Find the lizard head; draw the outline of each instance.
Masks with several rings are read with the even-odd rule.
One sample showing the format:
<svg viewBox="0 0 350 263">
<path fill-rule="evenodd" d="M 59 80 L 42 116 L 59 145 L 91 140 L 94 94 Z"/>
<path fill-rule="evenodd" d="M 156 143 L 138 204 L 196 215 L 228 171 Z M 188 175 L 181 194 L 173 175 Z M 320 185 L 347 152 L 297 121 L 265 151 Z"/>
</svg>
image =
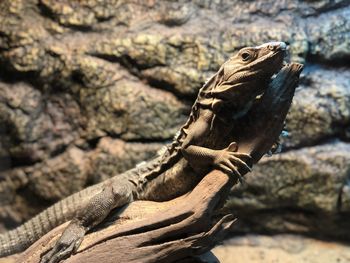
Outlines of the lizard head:
<svg viewBox="0 0 350 263">
<path fill-rule="evenodd" d="M 271 42 L 255 47 L 247 47 L 242 49 L 236 54 L 223 64 L 213 80 L 214 85 L 209 92 L 209 96 L 213 99 L 213 110 L 220 108 L 224 105 L 240 109 L 254 100 L 259 95 L 263 93 L 267 88 L 272 76 L 282 68 L 287 46 L 284 42 Z"/>
</svg>

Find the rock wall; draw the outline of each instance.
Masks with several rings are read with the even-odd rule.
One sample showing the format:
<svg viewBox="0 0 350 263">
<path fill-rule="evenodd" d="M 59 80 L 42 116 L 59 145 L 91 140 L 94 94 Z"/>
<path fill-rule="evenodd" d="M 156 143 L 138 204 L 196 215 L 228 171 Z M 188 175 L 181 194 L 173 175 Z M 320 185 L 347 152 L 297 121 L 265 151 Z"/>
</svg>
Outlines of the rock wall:
<svg viewBox="0 0 350 263">
<path fill-rule="evenodd" d="M 289 42 L 291 60 L 304 63 L 305 69 L 287 123 L 290 134 L 284 141 L 283 153 L 263 160 L 247 178 L 247 185 L 234 187 L 225 209 L 232 209 L 241 219 L 235 231 L 283 232 L 288 231 L 350 239 L 349 217 L 350 213 L 350 8 L 348 0 L 251 1 L 237 0 L 160 1 L 122 0 L 91 1 L 20 0 L 2 0 L 0 4 L 0 171 L 0 228 L 10 228 L 22 222 L 52 203 L 86 186 L 123 171 L 143 160 L 151 158 L 162 145 L 170 140 L 185 119 L 198 90 L 206 79 L 217 70 L 221 63 L 241 47 L 260 44 L 272 40 Z"/>
</svg>

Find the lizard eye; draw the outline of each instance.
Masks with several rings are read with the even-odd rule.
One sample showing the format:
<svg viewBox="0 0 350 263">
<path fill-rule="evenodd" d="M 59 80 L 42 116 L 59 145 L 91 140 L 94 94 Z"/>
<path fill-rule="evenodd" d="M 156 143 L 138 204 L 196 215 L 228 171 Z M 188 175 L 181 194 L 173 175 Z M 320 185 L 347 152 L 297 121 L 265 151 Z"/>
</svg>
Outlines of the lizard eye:
<svg viewBox="0 0 350 263">
<path fill-rule="evenodd" d="M 250 59 L 251 57 L 250 53 L 248 52 L 243 52 L 241 55 L 243 61 L 246 61 Z"/>
</svg>

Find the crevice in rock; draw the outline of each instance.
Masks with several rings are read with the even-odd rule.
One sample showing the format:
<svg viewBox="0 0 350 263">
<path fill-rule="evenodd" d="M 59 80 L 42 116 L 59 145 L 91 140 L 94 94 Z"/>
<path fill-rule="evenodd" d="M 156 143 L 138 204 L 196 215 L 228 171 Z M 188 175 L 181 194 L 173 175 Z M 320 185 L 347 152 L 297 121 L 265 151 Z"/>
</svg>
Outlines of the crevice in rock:
<svg viewBox="0 0 350 263">
<path fill-rule="evenodd" d="M 95 32 L 95 31 L 92 26 L 86 25 L 78 25 L 66 24 L 58 23 L 61 25 L 66 28 L 72 29 L 72 30 L 81 32 L 86 33 L 91 32 Z"/>
<path fill-rule="evenodd" d="M 331 3 L 327 5 L 322 6 L 324 7 L 317 8 L 309 7 L 315 10 L 315 13 L 311 14 L 305 14 L 301 15 L 302 18 L 315 17 L 319 16 L 320 15 L 325 14 L 329 12 L 335 11 L 341 8 L 347 7 L 349 4 L 347 0 L 345 0 L 337 3 L 334 1 L 328 1 Z"/>
<path fill-rule="evenodd" d="M 12 160 L 10 156 L 0 156 L 0 173 L 11 169 L 13 168 L 12 165 Z M 1 175 L 0 177 L 1 179 Z"/>
<path fill-rule="evenodd" d="M 96 149 L 100 141 L 103 137 L 97 137 L 93 138 L 86 140 L 87 145 L 88 143 L 89 149 Z"/>
<path fill-rule="evenodd" d="M 350 142 L 350 119 L 348 123 L 343 123 L 341 124 L 336 126 L 336 128 L 338 131 L 338 135 L 340 140 L 344 142 Z"/>
<path fill-rule="evenodd" d="M 139 74 L 139 71 L 143 69 L 149 68 L 152 66 L 143 66 L 137 63 L 136 61 L 126 54 L 123 55 L 119 57 L 117 56 L 112 55 L 100 54 L 90 52 L 86 54 L 97 58 L 103 59 L 110 62 L 115 63 L 117 62 L 118 63 L 128 70 L 131 73 L 136 76 L 140 75 Z"/>
<path fill-rule="evenodd" d="M 350 225 L 348 219 L 349 213 L 340 213 L 336 215 L 331 213 L 325 213 L 306 209 L 299 207 L 286 206 L 278 208 L 262 209 L 249 211 L 245 210 L 236 212 L 238 219 L 238 224 L 239 222 L 238 228 L 233 229 L 233 233 L 237 235 L 249 233 L 272 235 L 278 233 L 298 233 L 310 237 L 327 240 L 331 240 L 341 242 L 349 242 L 348 232 L 337 233 L 333 232 L 335 229 L 333 225 L 338 225 L 339 229 L 349 229 Z M 297 228 L 292 227 L 282 228 L 283 230 L 279 227 L 266 227 L 266 222 L 271 220 L 276 220 L 282 224 L 293 225 L 297 226 Z M 326 231 L 320 231 L 321 228 L 327 225 L 333 226 Z M 299 226 L 302 227 L 298 230 Z"/>
<path fill-rule="evenodd" d="M 52 11 L 44 4 L 40 1 L 37 4 L 38 9 L 40 13 L 42 16 L 54 21 L 64 27 L 69 28 L 75 31 L 86 32 L 92 32 L 93 30 L 93 28 L 89 25 L 82 25 L 64 24 L 60 23 L 60 22 Z"/>
<path fill-rule="evenodd" d="M 28 166 L 32 166 L 41 161 L 37 160 L 33 160 L 27 157 L 29 156 L 26 155 L 24 156 L 12 156 L 10 157 L 11 161 L 11 167 L 8 168 L 10 169 L 19 168 Z"/>
<path fill-rule="evenodd" d="M 2 65 L 0 68 L 0 81 L 4 82 L 6 84 L 14 84 L 19 82 L 23 82 L 28 83 L 35 88 L 40 90 L 38 83 L 38 75 L 36 71 L 19 72 L 13 69 L 11 70 L 8 69 L 12 67 L 9 64 L 3 61 L 0 61 Z"/>
<path fill-rule="evenodd" d="M 50 153 L 50 158 L 53 158 L 64 153 L 70 145 L 70 144 L 66 145 L 61 145 L 59 146 L 51 152 Z"/>
<path fill-rule="evenodd" d="M 317 68 L 317 65 L 325 69 L 339 69 L 344 68 L 349 69 L 350 61 L 350 56 L 348 57 L 342 57 L 330 58 L 326 59 L 319 56 L 308 53 L 306 59 L 307 63 L 305 68 L 308 66 L 312 65 L 314 67 L 312 68 Z"/>
<path fill-rule="evenodd" d="M 193 95 L 184 94 L 180 92 L 176 89 L 174 84 L 167 82 L 163 80 L 159 80 L 151 77 L 144 77 L 140 80 L 144 79 L 148 82 L 146 83 L 153 88 L 159 89 L 165 91 L 167 91 L 171 93 L 177 98 L 182 101 L 184 101 L 184 104 L 192 104 L 194 97 Z"/>
<path fill-rule="evenodd" d="M 56 19 L 55 15 L 46 5 L 41 2 L 43 1 L 38 1 L 37 5 L 36 5 L 38 9 L 38 10 L 42 16 L 50 19 L 56 21 Z"/>
<path fill-rule="evenodd" d="M 307 148 L 324 145 L 329 144 L 333 144 L 337 142 L 344 142 L 346 143 L 350 141 L 346 140 L 343 140 L 341 136 L 338 135 L 340 134 L 332 134 L 334 135 L 325 136 L 312 141 L 312 142 L 307 143 L 309 142 L 304 141 L 294 146 L 287 146 L 282 143 L 282 153 L 297 150 L 299 150 L 303 148 Z"/>
<path fill-rule="evenodd" d="M 346 173 L 347 175 L 342 185 L 339 190 L 338 195 L 338 197 L 336 207 L 339 214 L 340 212 L 340 215 L 343 211 L 342 212 L 343 204 L 343 196 L 344 188 L 348 186 L 350 186 L 350 169 L 348 169 L 348 171 Z"/>
<path fill-rule="evenodd" d="M 98 54 L 92 53 L 88 53 L 88 55 L 105 60 L 112 63 L 117 63 L 124 67 L 129 73 L 136 77 L 142 82 L 146 82 L 150 87 L 164 91 L 167 91 L 173 94 L 177 98 L 182 101 L 184 101 L 184 104 L 192 104 L 194 97 L 191 95 L 187 95 L 180 92 L 176 90 L 174 84 L 168 82 L 163 80 L 159 80 L 151 77 L 146 77 L 142 75 L 142 70 L 152 68 L 158 66 L 165 66 L 161 64 L 155 64 L 151 66 L 145 66 L 138 64 L 135 60 L 130 57 L 126 55 L 119 57 L 108 55 Z"/>
</svg>

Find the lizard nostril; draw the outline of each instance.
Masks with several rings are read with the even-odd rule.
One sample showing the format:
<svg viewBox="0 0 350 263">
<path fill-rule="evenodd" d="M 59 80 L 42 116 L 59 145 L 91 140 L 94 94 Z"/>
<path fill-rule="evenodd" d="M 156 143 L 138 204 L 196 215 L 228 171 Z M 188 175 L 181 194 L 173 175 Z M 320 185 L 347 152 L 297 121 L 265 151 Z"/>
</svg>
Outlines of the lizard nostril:
<svg viewBox="0 0 350 263">
<path fill-rule="evenodd" d="M 272 45 L 268 45 L 267 48 L 272 51 L 273 51 L 275 47 Z"/>
</svg>

